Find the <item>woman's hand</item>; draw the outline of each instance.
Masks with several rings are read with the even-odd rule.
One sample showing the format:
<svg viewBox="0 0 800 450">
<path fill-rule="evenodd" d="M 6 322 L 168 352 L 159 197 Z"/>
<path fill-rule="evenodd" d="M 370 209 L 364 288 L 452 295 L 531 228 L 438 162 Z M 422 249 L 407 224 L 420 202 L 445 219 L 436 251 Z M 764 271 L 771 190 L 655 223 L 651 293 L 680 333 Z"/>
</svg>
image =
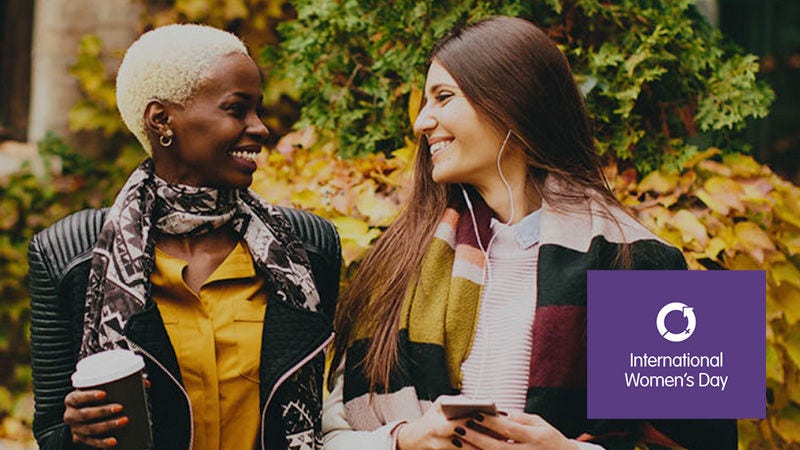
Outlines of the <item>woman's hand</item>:
<svg viewBox="0 0 800 450">
<path fill-rule="evenodd" d="M 462 419 L 456 420 L 448 420 L 441 411 L 440 400 L 442 396 L 419 418 L 400 427 L 397 436 L 397 450 L 418 450 L 453 449 L 458 448 L 472 450 L 476 448 L 461 439 L 467 432 L 464 426 L 466 421 Z"/>
<path fill-rule="evenodd" d="M 461 439 L 465 443 L 483 450 L 506 449 L 538 449 L 561 450 L 578 450 L 577 443 L 567 438 L 554 427 L 538 415 L 522 413 L 513 413 L 507 416 L 502 415 L 493 416 L 477 414 L 470 420 L 466 421 L 466 433 Z"/>
<path fill-rule="evenodd" d="M 130 421 L 128 417 L 119 415 L 122 411 L 122 405 L 115 403 L 98 405 L 97 402 L 102 401 L 106 396 L 105 391 L 95 390 L 80 391 L 76 389 L 66 396 L 65 401 L 66 409 L 63 418 L 65 423 L 70 427 L 73 443 L 80 443 L 99 448 L 113 448 L 118 443 L 114 437 L 102 437 L 111 431 L 124 426 Z"/>
</svg>

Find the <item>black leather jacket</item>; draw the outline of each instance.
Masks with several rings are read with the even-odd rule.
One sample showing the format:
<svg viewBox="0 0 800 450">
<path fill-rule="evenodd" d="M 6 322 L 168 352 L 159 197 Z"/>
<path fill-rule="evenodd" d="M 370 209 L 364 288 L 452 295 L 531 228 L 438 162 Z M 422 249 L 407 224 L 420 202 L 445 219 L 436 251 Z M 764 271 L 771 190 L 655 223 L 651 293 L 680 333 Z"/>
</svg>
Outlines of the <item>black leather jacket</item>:
<svg viewBox="0 0 800 450">
<path fill-rule="evenodd" d="M 68 427 L 63 423 L 64 397 L 72 390 L 70 376 L 74 370 L 82 334 L 85 295 L 93 245 L 102 226 L 106 210 L 82 210 L 63 219 L 36 235 L 29 246 L 32 364 L 35 400 L 34 433 L 41 450 L 75 448 Z M 313 387 L 308 399 L 301 399 L 306 412 L 316 417 L 316 430 L 321 431 L 321 399 L 324 363 L 324 348 L 333 336 L 331 324 L 337 295 L 341 263 L 339 238 L 335 228 L 327 221 L 307 212 L 285 208 L 281 209 L 310 256 L 314 279 L 322 301 L 321 311 L 316 313 L 295 308 L 278 300 L 271 299 L 265 315 L 260 369 L 261 449 L 268 450 L 293 448 L 286 438 L 294 431 L 285 427 L 274 398 L 291 382 Z M 143 355 L 151 385 L 149 390 L 155 448 L 167 450 L 190 449 L 193 431 L 189 401 L 182 384 L 178 362 L 155 302 L 149 301 L 145 310 L 131 317 L 124 328 L 125 335 L 137 346 L 133 349 Z"/>
</svg>

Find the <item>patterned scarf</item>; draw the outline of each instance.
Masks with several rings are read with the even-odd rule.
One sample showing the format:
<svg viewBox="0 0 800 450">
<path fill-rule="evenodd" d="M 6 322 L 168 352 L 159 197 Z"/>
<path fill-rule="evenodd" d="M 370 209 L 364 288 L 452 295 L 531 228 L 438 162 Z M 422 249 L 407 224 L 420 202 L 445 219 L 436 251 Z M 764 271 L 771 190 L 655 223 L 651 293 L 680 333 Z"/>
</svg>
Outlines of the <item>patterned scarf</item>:
<svg viewBox="0 0 800 450">
<path fill-rule="evenodd" d="M 169 184 L 155 175 L 152 160 L 147 159 L 133 172 L 118 195 L 106 218 L 93 251 L 92 262 L 87 289 L 83 339 L 80 352 L 81 357 L 107 349 L 128 348 L 123 332 L 126 323 L 132 315 L 144 309 L 150 295 L 150 276 L 154 261 L 153 227 L 164 233 L 179 236 L 194 236 L 203 234 L 229 224 L 247 245 L 259 272 L 268 278 L 271 296 L 298 307 L 316 311 L 320 301 L 312 276 L 307 255 L 301 244 L 293 235 L 287 222 L 275 208 L 248 190 L 225 190 Z"/>
</svg>

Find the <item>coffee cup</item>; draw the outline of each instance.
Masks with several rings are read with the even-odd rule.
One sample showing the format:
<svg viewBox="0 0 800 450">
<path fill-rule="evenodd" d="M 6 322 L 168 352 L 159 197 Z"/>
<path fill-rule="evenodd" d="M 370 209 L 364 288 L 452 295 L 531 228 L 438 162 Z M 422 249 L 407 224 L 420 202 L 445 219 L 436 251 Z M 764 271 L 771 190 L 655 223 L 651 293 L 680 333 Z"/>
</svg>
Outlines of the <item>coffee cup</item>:
<svg viewBox="0 0 800 450">
<path fill-rule="evenodd" d="M 114 437 L 118 441 L 115 450 L 147 450 L 153 448 L 149 410 L 143 376 L 144 360 L 138 355 L 128 350 L 114 349 L 93 354 L 77 362 L 75 373 L 71 376 L 73 387 L 80 390 L 102 390 L 107 394 L 102 403 L 117 403 L 122 405 L 123 409 L 119 416 L 127 416 L 130 420 L 126 425 L 114 430 L 104 437 Z"/>
</svg>

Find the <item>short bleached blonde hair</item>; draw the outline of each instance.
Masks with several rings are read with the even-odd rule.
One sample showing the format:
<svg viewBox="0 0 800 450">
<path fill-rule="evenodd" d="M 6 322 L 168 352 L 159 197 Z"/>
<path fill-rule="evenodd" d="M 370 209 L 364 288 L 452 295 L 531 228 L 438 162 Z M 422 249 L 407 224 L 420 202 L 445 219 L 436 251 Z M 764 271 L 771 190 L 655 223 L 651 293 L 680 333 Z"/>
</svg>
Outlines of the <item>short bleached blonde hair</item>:
<svg viewBox="0 0 800 450">
<path fill-rule="evenodd" d="M 248 55 L 247 49 L 241 40 L 233 34 L 210 26 L 190 24 L 178 24 L 160 27 L 143 34 L 128 49 L 119 68 L 116 80 L 116 96 L 118 109 L 125 124 L 137 138 L 148 154 L 152 155 L 152 146 L 147 133 L 144 115 L 147 105 L 153 100 L 157 100 L 184 105 L 208 77 L 209 69 L 222 57 L 237 53 Z"/>
</svg>

